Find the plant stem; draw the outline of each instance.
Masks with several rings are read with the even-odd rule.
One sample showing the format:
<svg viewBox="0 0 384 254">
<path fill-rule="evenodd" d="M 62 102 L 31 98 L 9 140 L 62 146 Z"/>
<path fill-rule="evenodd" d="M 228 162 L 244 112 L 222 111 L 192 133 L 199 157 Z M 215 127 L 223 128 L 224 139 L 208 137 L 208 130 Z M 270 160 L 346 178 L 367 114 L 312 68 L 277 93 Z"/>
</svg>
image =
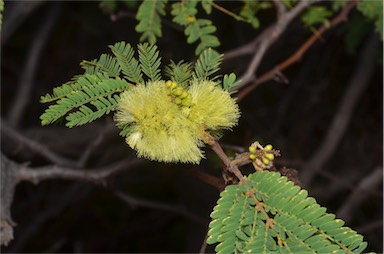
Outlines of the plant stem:
<svg viewBox="0 0 384 254">
<path fill-rule="evenodd" d="M 235 162 L 228 158 L 228 157 L 225 153 L 220 145 L 217 140 L 212 137 L 208 134 L 206 132 L 206 135 L 211 137 L 212 138 L 211 142 L 207 143 L 211 146 L 211 148 L 219 157 L 222 161 L 226 167 L 227 170 L 232 173 L 238 178 L 241 183 L 245 181 L 245 180 L 241 172 Z"/>
</svg>

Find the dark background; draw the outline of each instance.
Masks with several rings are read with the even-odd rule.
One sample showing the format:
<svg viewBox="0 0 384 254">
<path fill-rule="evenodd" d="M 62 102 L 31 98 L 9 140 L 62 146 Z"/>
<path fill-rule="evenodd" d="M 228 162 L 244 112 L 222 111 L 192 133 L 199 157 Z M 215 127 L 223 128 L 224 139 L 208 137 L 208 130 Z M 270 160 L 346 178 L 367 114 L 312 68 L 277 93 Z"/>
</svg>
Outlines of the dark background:
<svg viewBox="0 0 384 254">
<path fill-rule="evenodd" d="M 206 148 L 207 159 L 198 166 L 150 162 L 142 160 L 140 164 L 108 179 L 106 186 L 57 179 L 42 182 L 37 185 L 22 183 L 17 186 L 12 207 L 12 217 L 16 223 L 14 240 L 6 247 L 1 248 L 5 252 L 198 252 L 204 241 L 211 211 L 219 194 L 218 188 L 207 183 L 205 174 L 221 177 L 221 166 L 216 156 Z M 46 106 L 39 103 L 39 98 L 81 71 L 79 64 L 82 60 L 92 60 L 109 51 L 107 46 L 123 40 L 134 45 L 139 42 L 139 36 L 135 31 L 135 7 L 128 9 L 119 3 L 118 10 L 123 10 L 125 15 L 113 22 L 99 7 L 99 2 L 40 2 L 28 13 L 17 14 L 17 10 L 27 10 L 26 2 L 6 2 L 3 20 L 1 55 L 1 122 L 11 126 L 19 133 L 42 144 L 63 157 L 77 160 L 86 148 L 97 143 L 85 166 L 89 169 L 105 166 L 125 158 L 135 158 L 135 154 L 124 142 L 113 125 L 111 115 L 86 126 L 68 129 L 63 123 L 41 128 L 39 118 Z M 311 47 L 298 64 L 293 65 L 284 73 L 291 83 L 286 85 L 273 81 L 266 82 L 239 102 L 242 113 L 239 125 L 220 141 L 225 146 L 247 147 L 256 139 L 263 144 L 272 143 L 283 155 L 275 161 L 277 168 L 284 166 L 295 168 L 301 175 L 306 163 L 319 148 L 346 93 L 353 74 L 360 68 L 364 45 L 375 35 L 373 27 L 355 9 L 350 15 L 349 21 L 329 31 Z M 369 244 L 367 251 L 382 252 L 382 225 L 383 201 L 382 182 L 358 193 L 354 192 L 363 179 L 382 168 L 383 102 L 382 41 L 376 48 L 374 68 L 367 87 L 359 98 L 348 125 L 335 152 L 325 164 L 307 189 L 328 212 L 336 213 L 356 195 L 360 199 L 345 217 L 347 225 L 364 235 Z M 222 44 L 218 51 L 225 52 L 249 42 L 275 18 L 273 10 L 261 14 L 262 27 L 257 31 L 215 10 L 211 19 L 218 29 L 217 34 Z M 296 18 L 266 54 L 256 74 L 262 74 L 292 54 L 313 33 Z M 171 59 L 193 61 L 195 45 L 187 45 L 183 30 L 172 23 L 169 11 L 163 24 L 163 37 L 157 42 L 165 65 Z M 33 168 L 52 164 L 2 131 L 2 153 L 18 163 L 26 163 Z M 223 62 L 223 71 L 235 72 L 239 77 L 248 66 L 251 55 Z M 25 85 L 31 85 L 31 90 L 22 100 L 27 103 L 18 121 L 12 123 L 12 110 L 20 101 L 18 94 Z M 239 7 L 239 3 L 223 2 L 224 7 L 234 10 Z M 34 52 L 38 54 L 37 60 L 28 65 Z M 37 50 L 36 42 L 42 43 L 41 50 Z M 11 19 L 12 15 L 18 15 L 16 21 Z M 212 251 L 213 247 L 209 245 L 207 251 Z"/>
</svg>

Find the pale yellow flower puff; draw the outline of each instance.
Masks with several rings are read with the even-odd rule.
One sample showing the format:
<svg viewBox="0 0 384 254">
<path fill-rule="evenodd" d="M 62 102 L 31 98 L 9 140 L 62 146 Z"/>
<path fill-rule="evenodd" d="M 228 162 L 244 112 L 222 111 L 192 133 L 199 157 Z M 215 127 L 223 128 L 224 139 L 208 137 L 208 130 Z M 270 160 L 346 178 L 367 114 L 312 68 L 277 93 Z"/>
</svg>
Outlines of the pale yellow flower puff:
<svg viewBox="0 0 384 254">
<path fill-rule="evenodd" d="M 180 111 L 179 107 L 169 99 L 166 93 L 164 80 L 146 84 L 146 86 L 139 85 L 122 93 L 115 118 L 118 124 L 129 126 L 131 132 L 126 136 L 126 141 L 129 146 L 137 151 L 138 157 L 145 157 L 154 160 L 168 162 L 184 162 L 199 163 L 203 155 L 199 147 L 203 145 L 199 138 L 198 125 L 185 117 Z"/>
<path fill-rule="evenodd" d="M 139 157 L 145 157 L 152 160 L 168 162 L 180 162 L 199 163 L 203 157 L 203 153 L 200 149 L 204 144 L 200 135 L 201 127 L 208 131 L 217 131 L 223 129 L 230 128 L 237 124 L 238 119 L 240 115 L 238 106 L 234 100 L 230 97 L 229 93 L 216 86 L 214 82 L 206 81 L 201 82 L 193 81 L 189 87 L 182 91 L 175 90 L 172 96 L 167 91 L 174 82 L 167 85 L 164 81 L 158 81 L 154 82 L 150 82 L 145 85 L 139 85 L 122 93 L 119 102 L 115 119 L 120 126 L 127 126 L 129 130 L 126 140 L 127 144 L 132 148 L 136 150 Z M 178 103 L 177 99 L 182 101 L 182 103 Z"/>
<path fill-rule="evenodd" d="M 189 112 L 189 118 L 199 124 L 203 124 L 206 130 L 213 130 L 228 129 L 236 125 L 240 116 L 239 108 L 234 99 L 230 97 L 230 94 L 212 81 L 198 81 L 196 80 L 191 83 L 189 90 L 192 98 L 192 106 Z"/>
</svg>

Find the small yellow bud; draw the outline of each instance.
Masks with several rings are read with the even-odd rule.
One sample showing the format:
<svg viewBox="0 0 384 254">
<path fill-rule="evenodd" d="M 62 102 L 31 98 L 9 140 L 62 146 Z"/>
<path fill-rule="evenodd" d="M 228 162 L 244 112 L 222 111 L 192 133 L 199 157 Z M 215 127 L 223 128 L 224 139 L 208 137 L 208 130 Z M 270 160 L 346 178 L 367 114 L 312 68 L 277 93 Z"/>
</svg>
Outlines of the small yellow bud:
<svg viewBox="0 0 384 254">
<path fill-rule="evenodd" d="M 186 107 L 192 106 L 191 105 L 191 99 L 190 98 L 186 98 L 182 100 L 182 105 Z"/>
<path fill-rule="evenodd" d="M 271 161 L 274 160 L 274 154 L 270 153 L 266 153 L 264 156 Z"/>
<path fill-rule="evenodd" d="M 173 89 L 173 94 L 176 96 L 180 96 L 183 92 L 183 88 L 180 87 L 176 88 L 174 91 Z"/>
<path fill-rule="evenodd" d="M 270 144 L 269 144 L 265 146 L 264 149 L 266 151 L 271 151 L 273 148 L 274 147 Z"/>
<path fill-rule="evenodd" d="M 167 88 L 170 88 L 172 84 L 172 82 L 173 81 L 169 80 L 168 81 L 167 80 L 165 84 Z"/>
<path fill-rule="evenodd" d="M 188 93 L 187 91 L 183 90 L 182 94 L 179 96 L 181 99 L 187 98 L 189 94 Z"/>
<path fill-rule="evenodd" d="M 256 159 L 256 155 L 254 154 L 250 154 L 249 158 L 252 160 L 255 160 Z"/>
<path fill-rule="evenodd" d="M 256 152 L 256 148 L 254 146 L 250 146 L 249 148 L 249 152 L 253 154 Z"/>
<path fill-rule="evenodd" d="M 172 89 L 176 88 L 177 87 L 177 83 L 174 81 L 172 81 L 172 83 L 170 87 Z"/>
<path fill-rule="evenodd" d="M 262 157 L 262 162 L 266 165 L 268 165 L 270 161 L 268 161 L 270 160 L 265 157 Z"/>
<path fill-rule="evenodd" d="M 174 101 L 177 105 L 178 105 L 182 104 L 182 100 L 180 98 L 176 97 Z"/>
</svg>

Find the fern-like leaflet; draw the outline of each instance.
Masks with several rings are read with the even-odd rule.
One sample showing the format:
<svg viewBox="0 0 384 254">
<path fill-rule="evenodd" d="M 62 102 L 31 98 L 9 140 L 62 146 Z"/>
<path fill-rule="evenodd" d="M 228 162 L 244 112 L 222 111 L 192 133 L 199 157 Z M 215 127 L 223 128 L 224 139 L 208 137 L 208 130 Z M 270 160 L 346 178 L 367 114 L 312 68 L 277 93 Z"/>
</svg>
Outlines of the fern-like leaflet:
<svg viewBox="0 0 384 254">
<path fill-rule="evenodd" d="M 66 119 L 68 120 L 67 126 L 70 127 L 87 123 L 102 116 L 101 112 L 108 113 L 113 109 L 117 103 L 115 100 L 111 101 L 115 105 L 108 105 L 108 103 L 102 108 L 98 102 L 105 102 L 103 98 L 112 98 L 113 94 L 122 92 L 129 87 L 129 83 L 119 78 L 113 79 L 101 74 L 96 75 L 86 74 L 77 80 L 77 82 L 79 89 L 73 90 L 64 97 L 60 99 L 58 99 L 56 104 L 49 107 L 41 116 L 42 125 L 46 125 L 54 122 L 68 113 L 73 110 L 79 108 L 77 112 L 69 114 Z M 84 106 L 89 103 L 96 106 L 96 111 L 92 111 L 89 107 Z M 80 120 L 80 115 L 85 119 Z"/>
<path fill-rule="evenodd" d="M 185 63 L 181 61 L 177 64 L 175 64 L 171 59 L 171 63 L 165 68 L 165 75 L 172 80 L 176 82 L 180 85 L 182 86 L 186 86 L 187 85 L 189 80 L 192 76 L 192 70 L 191 63 Z"/>
<path fill-rule="evenodd" d="M 138 10 L 136 18 L 139 20 L 139 24 L 136 27 L 136 31 L 143 34 L 142 35 L 139 41 L 143 41 L 147 40 L 151 44 L 155 44 L 157 40 L 157 37 L 161 37 L 162 35 L 161 19 L 161 15 L 165 15 L 165 11 L 164 9 L 167 2 L 166 0 L 144 0 L 141 4 Z"/>
<path fill-rule="evenodd" d="M 118 62 L 121 68 L 125 78 L 129 81 L 133 83 L 140 83 L 143 81 L 142 76 L 141 69 L 138 61 L 134 56 L 134 50 L 131 46 L 131 45 L 124 42 L 119 42 L 110 47 Z"/>
<path fill-rule="evenodd" d="M 144 76 L 153 82 L 162 79 L 160 70 L 161 60 L 157 46 L 146 43 L 138 44 L 136 53 L 130 44 L 123 42 L 119 42 L 109 47 L 114 55 L 106 54 L 102 54 L 98 60 L 88 61 L 82 61 L 81 66 L 86 73 L 74 76 L 69 82 L 53 89 L 53 93 L 41 97 L 41 103 L 48 103 L 55 102 L 55 104 L 48 107 L 40 117 L 42 125 L 47 125 L 55 122 L 63 117 L 67 120 L 66 126 L 71 127 L 82 125 L 93 121 L 116 110 L 120 93 L 136 84 L 145 83 Z M 193 69 L 191 63 L 180 62 L 176 65 L 173 61 L 165 70 L 165 74 L 172 80 L 183 86 L 187 86 L 192 79 L 204 80 L 218 71 L 222 58 L 217 52 L 211 49 L 206 49 L 199 57 Z M 235 82 L 235 77 L 233 73 L 229 76 L 224 76 L 224 88 L 229 87 Z M 134 57 L 137 52 L 138 58 Z M 121 134 L 126 135 L 123 130 Z M 211 79 L 217 79 L 217 76 Z"/>
<path fill-rule="evenodd" d="M 116 59 L 112 56 L 108 54 L 102 54 L 99 59 L 100 60 L 87 61 L 85 60 L 80 63 L 80 66 L 84 69 L 86 74 L 93 74 L 102 73 L 106 74 L 110 77 L 118 77 L 120 74 L 120 66 Z"/>
<path fill-rule="evenodd" d="M 197 14 L 196 3 L 198 1 L 188 0 L 187 1 L 177 2 L 172 4 L 172 9 L 171 14 L 174 16 L 173 21 L 176 23 L 185 27 L 185 35 L 187 35 L 187 42 L 191 44 L 198 40 L 200 41 L 195 51 L 195 54 L 198 55 L 204 50 L 208 48 L 213 48 L 219 46 L 220 42 L 217 37 L 213 34 L 216 30 L 216 28 L 209 19 L 199 19 L 194 16 Z"/>
<path fill-rule="evenodd" d="M 161 61 L 161 57 L 159 57 L 159 53 L 156 45 L 150 45 L 147 43 L 143 43 L 145 44 L 139 44 L 138 47 L 139 58 L 141 70 L 143 71 L 143 73 L 147 75 L 147 77 L 153 81 L 159 80 L 161 79 L 160 70 Z"/>
<path fill-rule="evenodd" d="M 220 65 L 223 59 L 223 55 L 221 55 L 214 50 L 213 50 L 209 48 L 209 49 L 204 50 L 200 55 L 195 65 L 195 73 L 193 73 L 193 77 L 197 79 L 203 80 L 206 79 L 213 74 L 220 70 Z M 210 79 L 213 80 L 217 78 L 218 77 L 214 77 Z"/>
<path fill-rule="evenodd" d="M 217 203 L 211 215 L 213 220 L 210 224 L 209 237 L 207 241 L 210 244 L 219 243 L 215 249 L 218 253 L 329 253 L 360 253 L 367 247 L 367 243 L 363 241 L 363 237 L 344 225 L 343 220 L 335 219 L 335 215 L 326 213 L 326 209 L 318 205 L 315 199 L 307 196 L 307 191 L 302 190 L 276 172 L 264 171 L 251 174 L 243 184 L 227 186 Z"/>
</svg>

